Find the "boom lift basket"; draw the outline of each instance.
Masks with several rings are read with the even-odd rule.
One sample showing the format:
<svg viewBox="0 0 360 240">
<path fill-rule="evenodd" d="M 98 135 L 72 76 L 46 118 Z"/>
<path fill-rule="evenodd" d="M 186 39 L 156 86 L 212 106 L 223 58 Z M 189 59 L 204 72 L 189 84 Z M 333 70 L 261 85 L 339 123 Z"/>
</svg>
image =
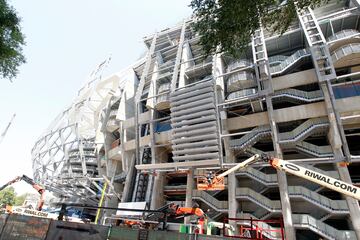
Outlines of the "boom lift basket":
<svg viewBox="0 0 360 240">
<path fill-rule="evenodd" d="M 225 188 L 224 178 L 217 179 L 217 181 L 215 182 L 209 183 L 208 179 L 204 176 L 202 176 L 197 178 L 197 190 L 202 190 L 215 191 L 224 190 Z"/>
</svg>

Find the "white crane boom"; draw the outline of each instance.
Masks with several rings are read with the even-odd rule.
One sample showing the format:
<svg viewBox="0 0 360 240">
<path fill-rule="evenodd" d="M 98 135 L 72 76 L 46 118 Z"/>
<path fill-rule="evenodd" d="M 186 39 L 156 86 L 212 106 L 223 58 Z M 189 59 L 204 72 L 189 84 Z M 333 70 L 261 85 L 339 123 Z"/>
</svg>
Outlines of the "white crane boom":
<svg viewBox="0 0 360 240">
<path fill-rule="evenodd" d="M 305 168 L 285 160 L 271 157 L 266 155 L 261 155 L 257 154 L 222 173 L 214 177 L 209 176 L 207 185 L 203 187 L 204 183 L 198 183 L 198 190 L 214 190 L 225 189 L 224 181 L 224 177 L 235 171 L 243 169 L 261 159 L 267 162 L 277 169 L 294 175 L 318 184 L 322 186 L 351 197 L 356 199 L 360 201 L 360 188 L 353 185 L 334 178 L 328 176 L 318 172 Z"/>
<path fill-rule="evenodd" d="M 233 167 L 222 173 L 217 176 L 218 178 L 222 178 L 228 175 L 233 172 L 237 171 L 237 170 L 245 168 L 253 163 L 254 163 L 259 160 L 260 156 L 259 154 L 255 154 L 255 155 L 249 158 Z"/>
<path fill-rule="evenodd" d="M 278 158 L 270 159 L 270 164 L 275 168 L 294 175 L 308 180 L 335 191 L 354 198 L 360 201 L 360 188 L 348 183 L 342 181 L 317 172 L 300 166 Z"/>
<path fill-rule="evenodd" d="M 17 114 L 13 114 L 13 115 L 10 121 L 7 126 L 3 132 L 0 137 L 0 144 L 1 144 L 4 138 L 8 131 L 8 130 L 10 127 L 16 115 Z"/>
</svg>

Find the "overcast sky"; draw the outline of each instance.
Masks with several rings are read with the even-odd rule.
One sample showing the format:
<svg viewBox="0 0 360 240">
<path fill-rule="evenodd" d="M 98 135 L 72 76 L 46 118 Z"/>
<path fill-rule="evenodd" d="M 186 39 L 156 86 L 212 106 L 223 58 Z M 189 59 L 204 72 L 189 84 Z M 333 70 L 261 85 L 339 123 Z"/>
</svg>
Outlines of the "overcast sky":
<svg viewBox="0 0 360 240">
<path fill-rule="evenodd" d="M 14 6 L 22 20 L 21 24 L 23 32 L 26 36 L 26 45 L 23 50 L 28 62 L 20 68 L 19 76 L 11 84 L 8 80 L 0 79 L 0 133 L 4 130 L 13 113 L 18 114 L 0 147 L 0 186 L 17 175 L 26 174 L 32 176 L 31 159 L 31 149 L 38 138 L 60 111 L 70 104 L 77 91 L 83 84 L 91 71 L 111 54 L 112 58 L 109 66 L 106 70 L 107 75 L 117 72 L 136 61 L 143 53 L 145 49 L 142 38 L 158 30 L 175 25 L 191 14 L 191 9 L 188 7 L 190 0 L 84 0 L 9 0 L 10 4 Z M 19 183 L 15 185 L 17 193 L 34 191 L 24 183 Z"/>
</svg>

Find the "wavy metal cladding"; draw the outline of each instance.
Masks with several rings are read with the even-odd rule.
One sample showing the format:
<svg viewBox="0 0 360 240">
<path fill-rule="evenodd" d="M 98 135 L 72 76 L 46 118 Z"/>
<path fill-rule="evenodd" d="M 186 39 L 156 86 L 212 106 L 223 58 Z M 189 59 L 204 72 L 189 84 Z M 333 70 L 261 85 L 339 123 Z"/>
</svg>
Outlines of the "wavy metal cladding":
<svg viewBox="0 0 360 240">
<path fill-rule="evenodd" d="M 179 161 L 219 160 L 219 143 L 218 128 L 216 120 L 215 101 L 214 87 L 213 82 L 210 80 L 203 83 L 192 86 L 175 92 L 170 95 L 172 136 L 173 160 L 177 162 Z M 195 145 L 197 148 L 193 149 Z"/>
</svg>

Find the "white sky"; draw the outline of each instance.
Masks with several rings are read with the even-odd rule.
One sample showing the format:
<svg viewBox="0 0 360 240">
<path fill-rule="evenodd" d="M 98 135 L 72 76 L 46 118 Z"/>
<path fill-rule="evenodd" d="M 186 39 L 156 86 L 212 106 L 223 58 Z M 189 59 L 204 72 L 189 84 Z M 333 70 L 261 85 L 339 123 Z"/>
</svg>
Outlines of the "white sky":
<svg viewBox="0 0 360 240">
<path fill-rule="evenodd" d="M 22 20 L 21 26 L 26 37 L 26 45 L 23 50 L 28 62 L 20 68 L 19 76 L 11 84 L 8 80 L 0 79 L 0 134 L 4 130 L 13 113 L 17 115 L 4 140 L 0 146 L 0 185 L 21 174 L 26 174 L 32 177 L 31 158 L 31 149 L 38 138 L 60 111 L 69 105 L 90 72 L 111 54 L 112 59 L 106 73 L 114 73 L 135 62 L 144 51 L 143 37 L 156 31 L 174 25 L 191 14 L 189 6 L 190 0 L 94 0 L 9 0 L 10 4 L 14 6 Z M 15 188 L 18 193 L 33 192 L 32 188 L 25 183 L 16 183 Z"/>
</svg>

